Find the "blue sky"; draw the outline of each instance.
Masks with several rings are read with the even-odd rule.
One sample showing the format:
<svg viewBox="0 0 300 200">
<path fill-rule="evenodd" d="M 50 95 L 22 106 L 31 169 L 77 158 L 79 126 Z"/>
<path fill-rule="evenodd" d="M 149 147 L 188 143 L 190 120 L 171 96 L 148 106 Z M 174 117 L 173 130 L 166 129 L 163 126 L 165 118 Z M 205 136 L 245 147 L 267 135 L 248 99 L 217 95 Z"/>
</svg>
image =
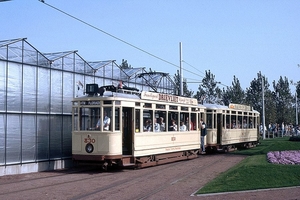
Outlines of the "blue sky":
<svg viewBox="0 0 300 200">
<path fill-rule="evenodd" d="M 104 33 L 74 19 L 37 0 L 13 0 L 0 3 L 0 17 L 1 23 L 0 40 L 24 38 L 43 53 L 76 50 L 87 61 L 115 60 L 120 65 L 123 58 L 133 67 L 143 67 L 157 71 L 170 73 L 172 77 L 176 72 L 180 63 L 179 54 L 179 43 L 182 42 L 183 74 L 188 82 L 202 81 L 205 70 L 209 70 L 215 75 L 215 79 L 225 85 L 231 86 L 234 75 L 238 78 L 244 90 L 248 87 L 259 71 L 268 78 L 269 83 L 279 80 L 280 75 L 296 82 L 300 80 L 300 30 L 300 0 L 294 0 L 171 0 L 84 0 L 63 1 L 59 0 L 45 0 L 46 3 L 78 18 L 120 39 L 173 64 L 168 63 L 149 55 Z M 189 83 L 189 89 L 197 90 L 198 84 Z M 293 92 L 296 88 L 291 88 Z"/>
</svg>

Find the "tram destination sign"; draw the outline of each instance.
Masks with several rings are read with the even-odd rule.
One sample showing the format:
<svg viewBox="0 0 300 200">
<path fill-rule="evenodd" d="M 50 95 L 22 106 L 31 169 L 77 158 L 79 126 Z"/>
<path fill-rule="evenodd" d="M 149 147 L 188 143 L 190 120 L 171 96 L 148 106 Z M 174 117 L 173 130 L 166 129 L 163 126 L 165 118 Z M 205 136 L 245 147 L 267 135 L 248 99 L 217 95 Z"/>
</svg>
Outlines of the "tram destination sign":
<svg viewBox="0 0 300 200">
<path fill-rule="evenodd" d="M 169 102 L 185 104 L 194 105 L 198 105 L 197 99 L 193 98 L 184 97 L 167 94 L 158 93 L 150 92 L 143 91 L 141 94 L 141 99 L 149 100 L 153 100 L 160 101 Z"/>
<path fill-rule="evenodd" d="M 229 108 L 234 109 L 242 110 L 247 111 L 251 111 L 252 110 L 250 106 L 239 104 L 231 104 L 233 103 L 229 104 Z"/>
</svg>

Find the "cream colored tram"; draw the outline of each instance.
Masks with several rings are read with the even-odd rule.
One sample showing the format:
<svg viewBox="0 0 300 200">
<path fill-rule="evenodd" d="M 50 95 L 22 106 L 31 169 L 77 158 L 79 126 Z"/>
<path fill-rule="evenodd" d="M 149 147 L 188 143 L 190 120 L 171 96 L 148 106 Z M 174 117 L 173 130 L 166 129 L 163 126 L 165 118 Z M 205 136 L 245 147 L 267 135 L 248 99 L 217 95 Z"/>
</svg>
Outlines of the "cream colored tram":
<svg viewBox="0 0 300 200">
<path fill-rule="evenodd" d="M 101 164 L 104 169 L 113 165 L 122 166 L 145 167 L 186 159 L 196 158 L 200 147 L 199 118 L 204 118 L 205 107 L 198 104 L 196 99 L 144 91 L 140 92 L 114 88 L 114 86 L 107 86 L 99 90 L 97 84 L 88 84 L 86 88 L 88 96 L 73 98 L 72 133 L 72 157 L 74 161 L 81 162 L 93 162 Z"/>
<path fill-rule="evenodd" d="M 206 122 L 207 126 L 206 147 L 209 150 L 217 150 L 221 149 L 227 151 L 232 150 L 239 146 L 251 147 L 257 144 L 259 137 L 259 112 L 254 110 L 249 106 L 237 104 L 230 104 L 227 108 L 227 106 L 218 105 L 214 104 L 203 104 L 206 108 Z"/>
</svg>

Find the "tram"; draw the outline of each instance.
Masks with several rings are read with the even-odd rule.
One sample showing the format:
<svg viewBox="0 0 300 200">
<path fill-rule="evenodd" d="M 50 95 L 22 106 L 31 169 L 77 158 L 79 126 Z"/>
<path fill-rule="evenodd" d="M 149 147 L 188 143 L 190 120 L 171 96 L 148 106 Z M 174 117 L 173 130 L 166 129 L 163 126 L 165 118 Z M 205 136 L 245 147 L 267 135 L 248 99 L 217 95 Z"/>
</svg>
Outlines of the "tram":
<svg viewBox="0 0 300 200">
<path fill-rule="evenodd" d="M 97 84 L 86 84 L 86 96 L 74 98 L 72 102 L 72 157 L 73 161 L 83 163 L 96 163 L 101 165 L 104 170 L 111 166 L 133 167 L 139 168 L 157 165 L 182 160 L 197 158 L 200 149 L 200 118 L 207 122 L 208 133 L 206 137 L 206 147 L 211 149 L 224 148 L 229 148 L 238 143 L 255 143 L 258 139 L 257 121 L 259 113 L 251 110 L 237 111 L 236 108 L 232 108 L 198 104 L 197 99 L 145 91 L 140 92 L 134 88 L 118 88 L 112 85 L 99 87 Z M 227 119 L 239 121 L 242 119 L 252 123 L 244 132 L 241 128 L 234 130 L 227 127 Z"/>
<path fill-rule="evenodd" d="M 250 106 L 237 104 L 229 104 L 229 107 L 225 106 L 213 104 L 204 104 L 206 113 L 207 136 L 206 137 L 206 149 L 210 151 L 211 149 L 212 151 L 221 150 L 226 152 L 229 151 L 234 150 L 238 147 L 245 147 L 247 148 L 256 146 L 258 144 L 259 136 L 259 120 L 260 112 L 253 110 Z"/>
</svg>

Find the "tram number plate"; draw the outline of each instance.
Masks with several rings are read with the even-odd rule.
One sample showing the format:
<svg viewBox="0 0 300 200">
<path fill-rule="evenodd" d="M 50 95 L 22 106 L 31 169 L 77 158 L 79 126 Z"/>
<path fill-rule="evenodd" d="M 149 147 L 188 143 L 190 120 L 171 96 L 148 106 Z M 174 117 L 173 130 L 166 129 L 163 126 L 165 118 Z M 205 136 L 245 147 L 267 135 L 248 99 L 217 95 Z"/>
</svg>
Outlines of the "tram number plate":
<svg viewBox="0 0 300 200">
<path fill-rule="evenodd" d="M 175 141 L 176 139 L 176 137 L 171 137 L 171 141 Z"/>
<path fill-rule="evenodd" d="M 84 143 L 95 143 L 95 139 L 90 137 L 92 136 L 89 134 L 88 134 L 87 138 L 84 138 Z"/>
</svg>

